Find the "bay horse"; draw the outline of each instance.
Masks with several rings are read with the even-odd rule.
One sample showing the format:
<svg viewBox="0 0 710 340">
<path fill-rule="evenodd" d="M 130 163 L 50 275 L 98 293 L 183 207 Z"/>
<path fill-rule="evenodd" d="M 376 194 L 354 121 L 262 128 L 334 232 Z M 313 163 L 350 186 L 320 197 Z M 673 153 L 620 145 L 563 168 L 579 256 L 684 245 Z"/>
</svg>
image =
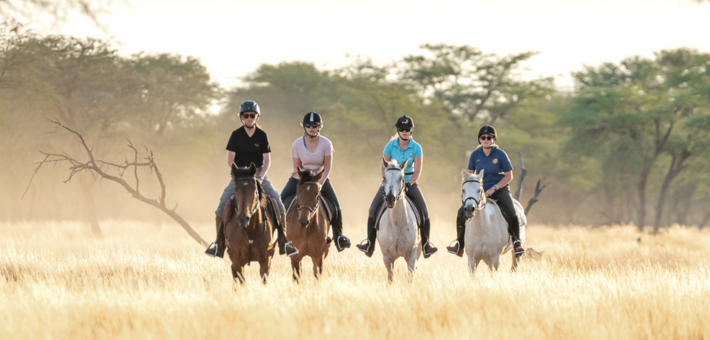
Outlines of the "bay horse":
<svg viewBox="0 0 710 340">
<path fill-rule="evenodd" d="M 512 244 L 509 237 L 508 224 L 499 207 L 494 201 L 487 199 L 482 184 L 484 169 L 477 174 L 471 174 L 465 169 L 463 172 L 462 201 L 466 218 L 465 227 L 465 251 L 468 257 L 470 273 L 474 275 L 476 267 L 482 259 L 492 271 L 498 269 L 500 255 L 506 253 L 512 249 Z M 512 251 L 512 270 L 517 269 L 518 259 Z M 524 219 L 521 219 L 521 242 L 525 242 L 525 235 L 522 223 Z"/>
<path fill-rule="evenodd" d="M 320 208 L 321 200 L 321 186 L 319 182 L 323 175 L 322 171 L 317 173 L 312 170 L 304 170 L 299 167 L 297 169 L 299 179 L 296 192 L 295 203 L 290 205 L 295 209 L 289 209 L 286 214 L 287 235 L 293 246 L 299 249 L 299 253 L 290 257 L 293 275 L 293 279 L 298 283 L 301 273 L 301 261 L 305 256 L 309 256 L 313 263 L 314 276 L 318 279 L 322 273 L 324 260 L 328 255 L 330 243 L 328 239 L 330 224 L 326 212 Z"/>
<path fill-rule="evenodd" d="M 418 229 L 414 210 L 409 201 L 405 199 L 404 169 L 407 165 L 408 159 L 399 166 L 396 160 L 387 161 L 383 159 L 383 163 L 385 167 L 384 184 L 384 189 L 386 209 L 379 220 L 379 229 L 377 236 L 383 256 L 383 260 L 388 273 L 388 280 L 392 283 L 394 276 L 393 270 L 394 263 L 399 257 L 403 257 L 407 263 L 410 281 L 412 280 L 416 269 L 417 260 L 421 251 Z"/>
<path fill-rule="evenodd" d="M 224 230 L 228 253 L 232 263 L 231 268 L 233 278 L 244 284 L 244 266 L 255 260 L 260 264 L 260 273 L 263 283 L 266 282 L 275 248 L 273 240 L 273 224 L 266 216 L 266 199 L 262 193 L 260 184 L 255 176 L 257 171 L 256 167 L 253 163 L 247 168 L 237 168 L 235 164 L 232 164 L 231 174 L 235 182 L 234 203 L 226 206 L 223 214 L 224 218 Z"/>
</svg>

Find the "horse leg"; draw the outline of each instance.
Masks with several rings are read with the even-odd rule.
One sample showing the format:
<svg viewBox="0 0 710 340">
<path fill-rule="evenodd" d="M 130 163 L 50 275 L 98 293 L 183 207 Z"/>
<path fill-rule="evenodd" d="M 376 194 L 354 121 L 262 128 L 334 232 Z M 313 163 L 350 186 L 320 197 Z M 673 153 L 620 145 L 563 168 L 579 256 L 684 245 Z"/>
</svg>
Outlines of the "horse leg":
<svg viewBox="0 0 710 340">
<path fill-rule="evenodd" d="M 393 272 L 393 261 L 390 255 L 386 253 L 383 257 L 383 260 L 388 273 L 388 280 L 390 283 L 393 282 L 394 275 Z"/>
<path fill-rule="evenodd" d="M 267 278 L 269 274 L 270 268 L 271 257 L 267 257 L 261 260 L 260 263 L 260 276 L 261 274 L 263 284 L 267 284 Z"/>
<path fill-rule="evenodd" d="M 313 269 L 314 275 L 316 279 L 319 279 L 322 272 L 323 257 L 321 256 L 319 257 L 314 257 L 313 260 Z"/>
<path fill-rule="evenodd" d="M 294 255 L 296 256 L 291 256 L 292 273 L 294 281 L 299 284 L 300 273 L 301 267 L 301 260 L 302 256 L 298 255 Z"/>
<path fill-rule="evenodd" d="M 236 283 L 237 281 L 241 284 L 244 284 L 245 279 L 244 278 L 243 272 L 244 266 L 236 263 L 237 262 L 233 262 L 231 269 L 232 271 L 233 279 Z"/>
<path fill-rule="evenodd" d="M 413 281 L 416 268 L 416 264 L 418 255 L 418 250 L 417 248 L 413 248 L 411 252 L 408 255 L 408 259 L 409 281 L 411 282 Z"/>
<path fill-rule="evenodd" d="M 471 276 L 474 277 L 475 277 L 475 270 L 477 265 L 480 261 L 480 259 L 476 259 L 473 255 L 469 255 L 469 259 L 468 262 Z"/>
<path fill-rule="evenodd" d="M 511 251 L 512 259 L 512 266 L 511 271 L 514 272 L 517 270 L 518 262 L 519 258 L 516 256 L 514 251 Z"/>
<path fill-rule="evenodd" d="M 489 261 L 489 268 L 491 271 L 491 272 L 499 270 L 498 269 L 499 265 L 499 261 L 500 255 L 497 254 L 494 258 Z"/>
</svg>

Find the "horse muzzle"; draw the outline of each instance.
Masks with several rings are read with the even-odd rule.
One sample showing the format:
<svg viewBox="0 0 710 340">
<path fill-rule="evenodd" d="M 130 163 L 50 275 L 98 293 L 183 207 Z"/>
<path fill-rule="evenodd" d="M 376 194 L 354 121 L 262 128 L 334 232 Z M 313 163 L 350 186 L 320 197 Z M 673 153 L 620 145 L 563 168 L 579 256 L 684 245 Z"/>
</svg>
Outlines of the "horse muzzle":
<svg viewBox="0 0 710 340">
<path fill-rule="evenodd" d="M 237 222 L 240 227 L 244 227 L 245 229 L 249 224 L 250 218 L 249 216 L 245 216 L 243 217 L 237 217 Z"/>
<path fill-rule="evenodd" d="M 464 213 L 467 219 L 473 217 L 474 214 L 476 209 L 475 208 L 473 205 L 468 205 L 464 207 Z"/>
<path fill-rule="evenodd" d="M 309 224 L 310 221 L 309 220 L 307 217 L 299 217 L 298 221 L 302 228 L 306 228 Z"/>
<path fill-rule="evenodd" d="M 395 207 L 396 201 L 396 197 L 391 193 L 387 195 L 386 194 L 385 200 L 387 207 L 390 208 L 390 209 Z"/>
</svg>

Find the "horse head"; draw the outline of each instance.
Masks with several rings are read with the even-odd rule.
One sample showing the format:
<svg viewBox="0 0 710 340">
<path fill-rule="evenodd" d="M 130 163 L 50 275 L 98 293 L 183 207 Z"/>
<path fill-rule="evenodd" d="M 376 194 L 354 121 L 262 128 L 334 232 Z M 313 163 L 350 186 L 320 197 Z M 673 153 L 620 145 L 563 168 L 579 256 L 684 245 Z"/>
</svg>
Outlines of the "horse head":
<svg viewBox="0 0 710 340">
<path fill-rule="evenodd" d="M 383 157 L 383 163 L 385 167 L 384 180 L 384 186 L 385 202 L 390 209 L 395 207 L 397 200 L 403 198 L 405 186 L 404 179 L 404 169 L 408 163 L 408 159 L 404 161 L 402 165 L 398 165 L 396 160 L 386 161 Z"/>
<path fill-rule="evenodd" d="M 319 183 L 323 175 L 323 171 L 317 172 L 308 169 L 304 170 L 299 167 L 298 170 L 299 180 L 297 188 L 296 195 L 298 214 L 298 220 L 303 228 L 307 227 L 313 217 L 316 213 L 319 207 L 321 186 Z"/>
<path fill-rule="evenodd" d="M 483 169 L 477 174 L 470 174 L 467 170 L 463 170 L 462 199 L 465 214 L 467 218 L 471 218 L 477 210 L 480 211 L 486 205 L 486 198 L 482 183 L 484 171 Z"/>
<path fill-rule="evenodd" d="M 258 182 L 255 176 L 258 168 L 252 163 L 249 167 L 242 167 L 238 168 L 235 164 L 232 164 L 231 174 L 235 184 L 235 189 L 234 196 L 237 213 L 236 220 L 239 226 L 246 228 L 249 224 L 251 217 L 256 214 L 260 206 L 261 197 L 261 193 Z"/>
</svg>

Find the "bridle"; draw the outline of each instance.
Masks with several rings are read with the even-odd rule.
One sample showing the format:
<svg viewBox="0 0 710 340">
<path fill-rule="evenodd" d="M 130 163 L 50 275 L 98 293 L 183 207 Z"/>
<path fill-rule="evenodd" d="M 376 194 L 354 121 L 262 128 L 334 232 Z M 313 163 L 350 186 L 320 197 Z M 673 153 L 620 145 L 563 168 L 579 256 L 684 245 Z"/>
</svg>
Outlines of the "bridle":
<svg viewBox="0 0 710 340">
<path fill-rule="evenodd" d="M 315 200 L 316 198 L 316 203 L 314 207 L 312 208 L 308 206 L 300 206 L 298 203 L 298 193 L 297 191 L 296 200 L 296 207 L 299 212 L 299 214 L 302 209 L 307 209 L 309 210 L 308 221 L 310 221 L 316 213 L 319 208 L 321 197 L 321 192 L 319 188 L 317 196 L 316 194 Z M 299 183 L 299 187 L 300 186 L 304 184 L 312 184 L 318 186 L 319 186 L 317 182 L 302 182 L 304 183 Z"/>
<path fill-rule="evenodd" d="M 260 207 L 260 201 L 258 198 L 258 184 L 255 187 L 255 194 L 254 196 L 256 200 L 256 204 L 254 208 L 252 210 L 250 214 L 251 217 L 251 215 L 255 215 Z M 254 180 L 256 183 L 259 180 L 255 177 L 243 177 L 245 178 L 241 178 L 235 179 L 235 188 L 237 182 L 247 180 Z M 237 210 L 237 206 L 235 203 L 234 209 Z"/>
<path fill-rule="evenodd" d="M 398 201 L 399 200 L 402 199 L 405 187 L 404 182 L 404 176 L 402 176 L 400 180 L 401 185 L 400 186 L 400 190 L 396 197 Z M 401 172 L 402 170 L 402 169 L 395 167 L 391 168 L 388 168 L 384 171 L 397 171 Z"/>
<path fill-rule="evenodd" d="M 465 206 L 467 201 L 472 200 L 475 202 L 475 207 L 479 207 L 479 210 L 480 208 L 482 199 L 476 200 L 476 198 L 472 197 L 468 197 L 464 199 L 462 199 L 462 205 Z M 470 182 L 474 183 L 478 183 L 480 187 L 481 183 L 479 179 L 474 178 L 470 178 L 470 179 L 465 180 L 462 185 L 462 186 Z"/>
</svg>

